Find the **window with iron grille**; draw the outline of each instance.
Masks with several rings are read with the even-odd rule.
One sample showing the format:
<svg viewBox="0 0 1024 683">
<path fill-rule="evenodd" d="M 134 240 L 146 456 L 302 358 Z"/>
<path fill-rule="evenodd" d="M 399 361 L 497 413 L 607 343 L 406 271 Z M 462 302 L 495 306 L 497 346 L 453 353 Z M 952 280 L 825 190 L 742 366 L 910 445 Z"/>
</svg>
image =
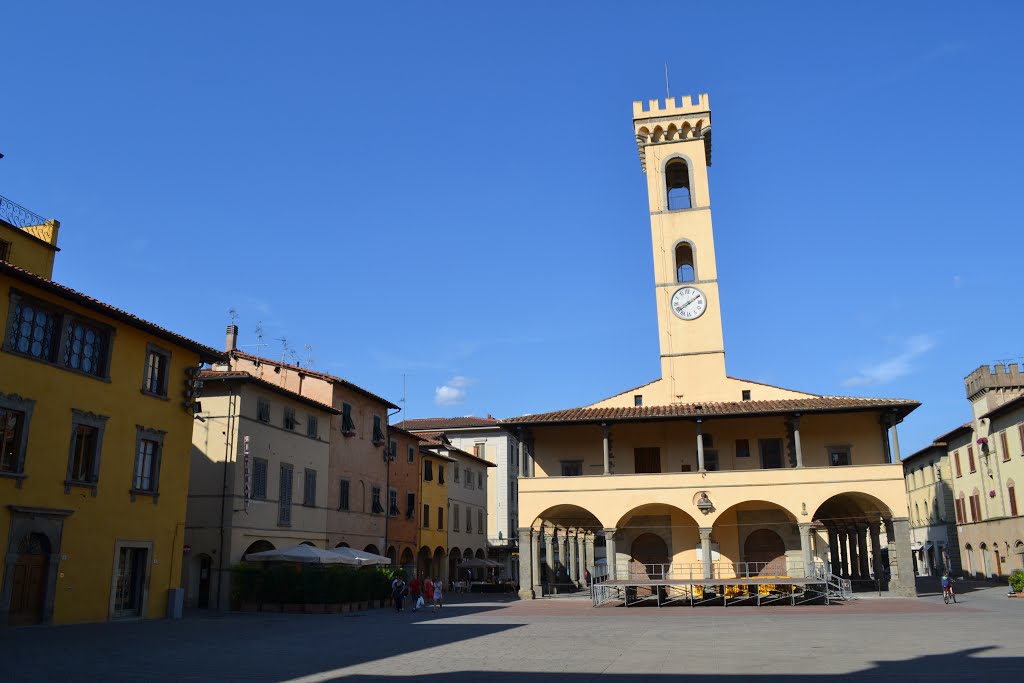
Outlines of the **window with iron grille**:
<svg viewBox="0 0 1024 683">
<path fill-rule="evenodd" d="M 351 435 L 355 433 L 355 426 L 352 414 L 352 406 L 348 403 L 343 403 L 342 410 L 342 425 L 341 430 L 344 435 Z"/>
<path fill-rule="evenodd" d="M 170 352 L 151 345 L 147 345 L 146 359 L 143 382 L 143 392 L 163 398 L 167 396 L 168 380 L 170 361 Z"/>
<path fill-rule="evenodd" d="M 415 493 L 407 492 L 406 513 L 406 519 L 411 519 L 414 517 L 415 507 Z"/>
<path fill-rule="evenodd" d="M 377 415 L 373 415 L 373 429 L 372 440 L 374 444 L 378 444 L 383 443 L 385 439 L 383 434 L 381 417 Z"/>
<path fill-rule="evenodd" d="M 270 423 L 270 413 L 271 409 L 270 402 L 267 400 L 262 398 L 258 398 L 257 413 L 257 418 L 259 422 L 266 423 Z"/>
<path fill-rule="evenodd" d="M 349 499 L 350 495 L 350 481 L 346 479 L 341 479 L 340 481 L 339 510 L 350 510 L 350 505 Z"/>
<path fill-rule="evenodd" d="M 290 526 L 291 520 L 292 493 L 293 487 L 293 468 L 291 464 L 281 463 L 280 468 L 279 509 L 278 525 L 283 526 Z"/>
<path fill-rule="evenodd" d="M 110 349 L 110 333 L 108 328 L 89 320 L 59 309 L 53 305 L 27 298 L 12 290 L 10 322 L 4 345 L 8 351 L 25 355 L 47 362 L 58 364 L 65 368 L 102 378 L 107 378 L 107 362 Z"/>
<path fill-rule="evenodd" d="M 267 496 L 267 487 L 268 461 L 263 458 L 254 458 L 253 463 L 253 467 L 252 498 L 258 500 L 265 500 Z"/>
<path fill-rule="evenodd" d="M 304 488 L 303 505 L 308 506 L 316 506 L 316 471 L 308 468 L 304 472 Z"/>
<path fill-rule="evenodd" d="M 318 418 L 313 415 L 307 415 L 307 436 L 313 438 L 318 438 Z"/>
<path fill-rule="evenodd" d="M 388 512 L 389 516 L 398 516 L 400 513 L 398 505 L 398 492 L 394 489 L 389 489 L 388 494 Z"/>
<path fill-rule="evenodd" d="M 372 512 L 376 514 L 380 514 L 384 512 L 384 510 L 381 499 L 381 487 L 377 486 L 372 486 Z"/>
<path fill-rule="evenodd" d="M 294 431 L 298 423 L 296 417 L 295 409 L 286 407 L 284 413 L 284 427 L 285 429 Z"/>
<path fill-rule="evenodd" d="M 56 359 L 56 351 L 59 345 L 61 322 L 60 314 L 40 303 L 30 300 L 12 297 L 13 312 L 5 346 L 8 350 L 53 363 Z"/>
</svg>

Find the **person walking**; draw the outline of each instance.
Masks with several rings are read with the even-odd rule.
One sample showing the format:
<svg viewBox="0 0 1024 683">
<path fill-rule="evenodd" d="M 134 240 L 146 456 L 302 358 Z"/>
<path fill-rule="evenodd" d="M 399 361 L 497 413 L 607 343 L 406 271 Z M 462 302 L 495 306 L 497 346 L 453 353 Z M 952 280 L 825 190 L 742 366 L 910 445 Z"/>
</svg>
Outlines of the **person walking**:
<svg viewBox="0 0 1024 683">
<path fill-rule="evenodd" d="M 433 599 L 432 612 L 441 609 L 443 605 L 443 594 L 441 584 L 440 582 L 434 584 L 433 589 Z"/>
<path fill-rule="evenodd" d="M 403 609 L 403 604 L 404 598 L 408 591 L 407 584 L 398 576 L 392 584 L 392 595 L 396 613 L 400 613 Z"/>
<path fill-rule="evenodd" d="M 418 576 L 415 576 L 411 582 L 410 580 L 408 587 L 409 587 L 410 597 L 412 604 L 412 610 L 413 612 L 417 611 L 420 605 L 422 584 Z"/>
<path fill-rule="evenodd" d="M 434 585 L 432 580 L 429 575 L 425 579 L 423 586 L 423 594 L 425 602 L 432 602 L 433 596 L 433 591 Z"/>
</svg>

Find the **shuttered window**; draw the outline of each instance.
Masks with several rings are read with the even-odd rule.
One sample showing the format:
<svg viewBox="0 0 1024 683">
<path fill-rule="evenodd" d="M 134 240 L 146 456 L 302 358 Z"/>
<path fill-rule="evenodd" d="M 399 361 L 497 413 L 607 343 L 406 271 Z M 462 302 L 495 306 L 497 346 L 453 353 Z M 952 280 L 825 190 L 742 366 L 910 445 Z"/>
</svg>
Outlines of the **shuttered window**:
<svg viewBox="0 0 1024 683">
<path fill-rule="evenodd" d="M 279 511 L 278 525 L 283 526 L 290 526 L 291 520 L 292 493 L 293 483 L 293 469 L 292 465 L 282 463 L 280 467 Z"/>
<path fill-rule="evenodd" d="M 483 534 L 484 522 L 484 516 L 483 511 L 481 508 L 478 512 L 478 526 L 477 528 L 478 534 Z"/>
<path fill-rule="evenodd" d="M 342 425 L 341 432 L 349 436 L 355 432 L 355 427 L 352 415 L 352 406 L 348 403 L 343 403 L 342 412 Z"/>
<path fill-rule="evenodd" d="M 1009 503 L 1010 513 L 1011 516 L 1017 516 L 1018 514 L 1017 504 L 1015 494 L 1015 487 L 1012 482 L 1007 484 L 1007 495 Z"/>
<path fill-rule="evenodd" d="M 1000 435 L 1001 446 L 1002 450 L 1002 459 L 1006 461 L 1010 460 L 1010 452 L 1008 442 L 1008 438 L 1005 429 Z"/>
<path fill-rule="evenodd" d="M 266 459 L 254 457 L 252 491 L 252 499 L 258 499 L 265 500 L 267 495 L 267 483 L 268 463 Z"/>
<path fill-rule="evenodd" d="M 423 505 L 423 509 L 422 528 L 429 528 L 430 522 L 430 509 L 429 505 L 425 504 Z"/>
<path fill-rule="evenodd" d="M 339 510 L 349 510 L 350 508 L 349 498 L 350 488 L 350 482 L 346 479 L 340 479 Z"/>
<path fill-rule="evenodd" d="M 962 475 L 961 465 L 959 453 L 958 451 L 954 451 L 954 458 L 956 477 L 961 477 Z"/>
<path fill-rule="evenodd" d="M 304 476 L 304 489 L 303 504 L 307 506 L 316 506 L 316 470 L 305 469 Z"/>
<path fill-rule="evenodd" d="M 969 465 L 969 471 L 973 474 L 976 470 L 976 465 L 972 446 L 968 446 L 967 449 Z"/>
</svg>

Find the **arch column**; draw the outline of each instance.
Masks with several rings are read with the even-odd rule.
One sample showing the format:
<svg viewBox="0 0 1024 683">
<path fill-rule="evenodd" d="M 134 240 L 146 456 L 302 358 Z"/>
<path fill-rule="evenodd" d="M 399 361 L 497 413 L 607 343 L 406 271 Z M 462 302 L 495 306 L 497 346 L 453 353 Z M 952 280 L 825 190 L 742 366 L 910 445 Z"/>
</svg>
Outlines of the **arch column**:
<svg viewBox="0 0 1024 683">
<path fill-rule="evenodd" d="M 605 423 L 601 423 L 603 442 L 603 474 L 607 475 L 611 474 L 610 467 L 610 427 Z"/>
<path fill-rule="evenodd" d="M 519 563 L 520 589 L 518 593 L 521 599 L 534 599 L 534 595 L 532 583 L 533 545 L 531 528 L 518 528 L 519 542 Z"/>
<path fill-rule="evenodd" d="M 569 579 L 569 568 L 571 560 L 570 545 L 568 530 L 564 528 L 559 528 L 559 558 L 564 578 Z"/>
<path fill-rule="evenodd" d="M 578 565 L 575 552 L 577 530 L 572 530 L 571 535 L 567 535 L 566 540 L 566 544 L 568 555 L 569 564 L 568 571 L 568 578 L 573 584 L 578 584 Z"/>
<path fill-rule="evenodd" d="M 835 527 L 828 526 L 830 556 L 831 562 L 831 568 L 830 572 L 834 575 L 841 576 L 840 549 L 839 534 Z"/>
<path fill-rule="evenodd" d="M 837 533 L 840 559 L 838 575 L 847 579 L 851 578 L 849 567 L 849 554 L 847 542 L 848 536 L 845 529 L 838 529 Z"/>
<path fill-rule="evenodd" d="M 554 582 L 555 570 L 554 547 L 554 528 L 543 528 L 545 547 L 545 564 L 547 569 L 546 576 L 543 577 L 542 586 L 545 580 L 549 586 Z"/>
<path fill-rule="evenodd" d="M 858 548 L 857 531 L 855 526 L 848 534 L 849 554 L 849 562 L 851 579 L 859 580 L 861 578 L 860 571 L 860 565 Z"/>
<path fill-rule="evenodd" d="M 595 532 L 588 532 L 586 535 L 584 544 L 585 550 L 585 558 L 584 567 L 596 566 L 595 547 Z M 593 580 L 593 573 L 591 573 L 591 577 Z"/>
<path fill-rule="evenodd" d="M 800 538 L 801 552 L 803 567 L 803 576 L 807 577 L 813 575 L 812 549 L 811 546 L 811 523 L 799 523 L 798 526 Z"/>
<path fill-rule="evenodd" d="M 539 597 L 543 595 L 541 581 L 540 554 L 540 529 L 533 529 L 531 535 L 530 543 L 531 553 L 531 571 L 533 592 L 535 597 Z"/>
<path fill-rule="evenodd" d="M 702 550 L 703 578 L 708 579 L 712 578 L 711 537 L 712 528 L 700 527 L 699 532 Z"/>
<path fill-rule="evenodd" d="M 606 548 L 606 562 L 608 569 L 608 577 L 611 581 L 617 578 L 617 557 L 615 539 L 615 535 L 618 529 L 612 528 L 605 528 Z"/>
<path fill-rule="evenodd" d="M 872 521 L 869 526 L 869 530 L 873 567 L 876 578 L 887 585 L 884 575 L 884 569 L 882 564 L 880 542 L 879 525 L 879 521 Z"/>
<path fill-rule="evenodd" d="M 577 581 L 580 586 L 586 586 L 585 576 L 586 577 L 585 571 L 587 567 L 585 548 L 585 543 L 586 531 L 578 530 L 576 538 L 577 544 L 577 554 L 578 558 L 577 565 Z"/>
<path fill-rule="evenodd" d="M 870 579 L 870 567 L 868 553 L 867 527 L 862 525 L 858 525 L 857 530 L 858 554 L 860 561 L 860 570 L 862 579 Z"/>
<path fill-rule="evenodd" d="M 804 466 L 802 455 L 802 451 L 799 427 L 800 425 L 800 414 L 798 413 L 792 416 L 791 421 L 793 433 L 794 449 L 797 468 L 803 468 Z"/>
<path fill-rule="evenodd" d="M 705 457 L 703 439 L 703 429 L 702 420 L 698 418 L 696 422 L 696 435 L 697 445 L 698 467 L 698 471 L 702 473 L 706 471 L 705 464 Z"/>
<path fill-rule="evenodd" d="M 894 577 L 896 584 L 896 590 L 899 595 L 907 597 L 916 597 L 916 586 L 912 565 L 909 518 L 894 518 L 890 524 L 893 532 L 890 538 L 890 549 L 895 545 L 896 569 Z M 890 550 L 891 555 L 894 550 Z"/>
</svg>

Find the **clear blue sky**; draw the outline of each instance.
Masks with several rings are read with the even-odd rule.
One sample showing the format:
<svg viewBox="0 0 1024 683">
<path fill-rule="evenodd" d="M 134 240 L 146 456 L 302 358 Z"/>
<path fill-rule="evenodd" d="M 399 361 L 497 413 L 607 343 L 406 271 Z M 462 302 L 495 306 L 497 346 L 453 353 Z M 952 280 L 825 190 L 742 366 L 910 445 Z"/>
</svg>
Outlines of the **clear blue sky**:
<svg viewBox="0 0 1024 683">
<path fill-rule="evenodd" d="M 653 379 L 659 374 L 650 235 L 644 185 L 631 129 L 631 100 L 665 96 L 663 64 L 670 65 L 673 94 L 710 92 L 715 132 L 711 193 L 730 374 L 818 393 L 915 398 L 925 403 L 901 429 L 904 454 L 969 417 L 961 378 L 981 364 L 1023 355 L 1021 236 L 1023 12 L 1018 4 L 907 3 L 714 6 L 532 3 L 77 3 L 22 2 L 5 5 L 0 126 L 0 193 L 64 224 L 54 279 L 219 348 L 230 308 L 238 309 L 242 344 L 255 344 L 253 330 L 261 320 L 274 356 L 284 336 L 300 353 L 310 343 L 318 369 L 335 372 L 397 401 L 407 374 L 409 417 L 492 413 L 501 417 L 581 405 Z"/>
</svg>

